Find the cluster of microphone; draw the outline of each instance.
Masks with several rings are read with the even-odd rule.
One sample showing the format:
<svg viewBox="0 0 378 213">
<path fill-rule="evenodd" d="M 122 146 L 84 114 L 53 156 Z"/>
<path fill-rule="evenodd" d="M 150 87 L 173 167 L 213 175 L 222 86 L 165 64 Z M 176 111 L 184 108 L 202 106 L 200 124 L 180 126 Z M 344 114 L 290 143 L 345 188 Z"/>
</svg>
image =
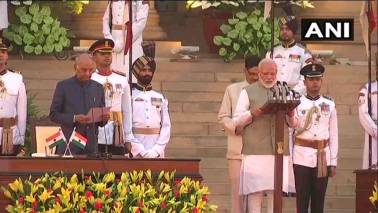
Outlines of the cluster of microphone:
<svg viewBox="0 0 378 213">
<path fill-rule="evenodd" d="M 287 82 L 283 81 L 284 82 L 277 81 L 277 83 L 272 87 L 270 89 L 268 93 L 268 100 L 285 103 L 297 100 L 299 100 L 301 95 L 297 92 L 289 88 Z"/>
</svg>

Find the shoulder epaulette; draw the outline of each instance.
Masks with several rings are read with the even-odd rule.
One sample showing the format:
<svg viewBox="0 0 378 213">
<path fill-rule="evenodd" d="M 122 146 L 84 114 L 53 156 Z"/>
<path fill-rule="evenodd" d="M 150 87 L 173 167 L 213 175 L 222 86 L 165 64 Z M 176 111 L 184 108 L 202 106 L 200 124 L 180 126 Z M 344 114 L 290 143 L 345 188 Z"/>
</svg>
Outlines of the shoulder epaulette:
<svg viewBox="0 0 378 213">
<path fill-rule="evenodd" d="M 310 50 L 306 47 L 300 43 L 297 42 L 297 44 L 296 42 L 297 46 L 303 49 L 304 49 L 305 53 L 307 53 L 311 54 Z"/>
<path fill-rule="evenodd" d="M 13 70 L 8 68 L 7 70 L 13 73 L 16 73 L 21 75 L 21 72 Z"/>
<path fill-rule="evenodd" d="M 112 72 L 122 76 L 126 77 L 126 74 L 122 72 L 114 70 L 112 70 Z"/>
<path fill-rule="evenodd" d="M 326 95 L 323 95 L 323 97 L 329 100 L 334 101 L 332 98 Z"/>
</svg>

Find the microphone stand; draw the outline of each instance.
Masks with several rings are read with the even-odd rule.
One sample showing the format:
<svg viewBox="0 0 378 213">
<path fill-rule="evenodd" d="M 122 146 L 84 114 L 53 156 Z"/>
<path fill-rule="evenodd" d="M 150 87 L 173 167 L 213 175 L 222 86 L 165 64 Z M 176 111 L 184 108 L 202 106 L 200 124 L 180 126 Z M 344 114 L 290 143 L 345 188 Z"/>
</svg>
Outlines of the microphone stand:
<svg viewBox="0 0 378 213">
<path fill-rule="evenodd" d="M 106 127 L 108 124 L 107 122 L 104 126 L 104 130 L 105 142 L 105 153 L 102 153 L 102 156 L 100 156 L 106 159 L 110 159 L 112 156 L 112 154 L 108 152 L 108 147 L 107 138 L 106 129 L 107 131 Z M 101 108 L 101 114 L 102 118 L 104 114 L 103 109 L 104 108 Z"/>
</svg>

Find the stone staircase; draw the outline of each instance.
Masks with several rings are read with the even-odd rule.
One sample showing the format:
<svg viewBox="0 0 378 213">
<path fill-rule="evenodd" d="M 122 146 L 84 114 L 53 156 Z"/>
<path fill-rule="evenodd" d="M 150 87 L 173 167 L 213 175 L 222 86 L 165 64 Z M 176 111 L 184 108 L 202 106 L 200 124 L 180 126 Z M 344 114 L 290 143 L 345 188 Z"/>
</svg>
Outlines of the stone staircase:
<svg viewBox="0 0 378 213">
<path fill-rule="evenodd" d="M 226 155 L 226 138 L 217 121 L 216 117 L 225 88 L 228 84 L 242 79 L 241 69 L 243 65 L 241 59 L 227 64 L 218 59 L 203 59 L 199 62 L 171 62 L 166 58 L 158 58 L 157 70 L 153 84 L 156 90 L 161 90 L 169 100 L 169 106 L 172 123 L 172 137 L 167 149 L 167 157 L 194 158 L 201 158 L 201 173 L 212 194 L 210 198 L 211 202 L 219 206 L 218 212 L 224 213 L 230 211 L 230 193 Z M 336 177 L 330 180 L 325 204 L 327 213 L 354 213 L 355 199 L 355 177 L 352 170 L 360 168 L 363 143 L 363 133 L 358 120 L 357 97 L 360 86 L 367 81 L 367 65 L 327 65 L 323 91 L 334 98 L 337 104 L 339 127 L 340 148 L 339 153 L 339 164 Z M 28 95 L 35 94 L 35 102 L 40 108 L 43 114 L 47 114 L 53 92 L 57 81 L 73 75 L 73 61 L 58 61 L 51 58 L 36 58 L 21 61 L 17 59 L 9 60 L 10 67 L 23 73 L 28 91 Z M 290 213 L 295 212 L 295 198 L 285 198 L 284 205 L 284 212 Z"/>
</svg>

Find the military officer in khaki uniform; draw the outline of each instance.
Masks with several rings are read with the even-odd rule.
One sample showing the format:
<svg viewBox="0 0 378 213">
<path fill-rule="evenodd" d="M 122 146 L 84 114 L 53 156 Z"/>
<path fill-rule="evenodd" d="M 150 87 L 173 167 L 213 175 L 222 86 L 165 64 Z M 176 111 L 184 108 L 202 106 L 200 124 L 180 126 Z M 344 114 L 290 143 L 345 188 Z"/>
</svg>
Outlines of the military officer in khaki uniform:
<svg viewBox="0 0 378 213">
<path fill-rule="evenodd" d="M 294 172 L 295 178 L 297 213 L 307 213 L 310 201 L 311 199 L 311 213 L 322 213 L 324 208 L 324 202 L 327 185 L 329 177 L 335 176 L 338 157 L 338 135 L 337 114 L 334 101 L 327 97 L 320 95 L 320 91 L 322 83 L 322 78 L 324 70 L 324 66 L 317 64 L 309 64 L 302 68 L 301 74 L 305 76 L 306 95 L 301 97 L 300 104 L 296 109 L 294 113 L 295 117 L 293 125 L 296 128 L 294 133 L 295 137 L 293 153 Z"/>
<path fill-rule="evenodd" d="M 132 62 L 143 55 L 142 43 L 143 37 L 142 35 L 147 22 L 149 7 L 149 2 L 145 0 L 139 1 L 118 0 L 118 1 L 113 0 L 109 2 L 103 17 L 103 31 L 104 37 L 113 40 L 115 44 L 113 55 L 113 59 L 112 68 L 128 75 L 129 71 L 129 49 L 132 44 Z M 129 4 L 132 3 L 132 22 L 129 22 Z M 133 77 L 133 82 L 137 82 L 136 81 Z M 131 29 L 128 28 L 132 25 Z"/>
<path fill-rule="evenodd" d="M 228 136 L 227 152 L 227 156 L 229 169 L 229 175 L 231 182 L 232 199 L 231 212 L 234 213 L 239 213 L 243 212 L 243 196 L 239 194 L 240 180 L 241 156 L 242 140 L 242 136 L 235 136 L 235 127 L 232 119 L 241 90 L 246 86 L 255 82 L 258 80 L 258 64 L 261 59 L 255 56 L 245 57 L 245 66 L 244 70 L 245 80 L 241 82 L 236 83 L 229 85 L 226 89 L 220 109 L 218 115 L 218 120 L 222 125 L 224 129 Z"/>
<path fill-rule="evenodd" d="M 105 147 L 107 145 L 112 154 L 124 154 L 124 144 L 125 140 L 124 133 L 124 126 L 131 126 L 131 123 L 125 123 L 126 121 L 125 117 L 131 116 L 131 100 L 130 89 L 127 78 L 124 73 L 111 69 L 112 59 L 112 53 L 114 45 L 113 41 L 109 39 L 101 39 L 92 44 L 89 50 L 92 55 L 97 67 L 96 71 L 92 74 L 91 79 L 103 85 L 105 97 L 105 106 L 110 108 L 110 118 L 107 124 L 103 127 L 99 127 L 98 141 L 99 147 L 99 152 L 105 152 Z"/>
<path fill-rule="evenodd" d="M 368 112 L 368 83 L 365 84 L 361 89 L 359 93 L 359 119 L 361 124 L 365 131 L 365 138 L 363 154 L 363 162 L 362 169 L 369 169 L 369 136 L 371 137 L 372 145 L 372 151 L 371 149 L 372 157 L 372 167 L 378 168 L 377 160 L 378 149 L 377 151 L 378 144 L 377 140 L 378 136 L 377 124 L 378 116 L 378 86 L 378 81 L 376 80 L 371 83 L 371 116 Z"/>
<path fill-rule="evenodd" d="M 26 127 L 27 109 L 27 97 L 22 75 L 11 70 L 7 69 L 8 57 L 8 47 L 3 42 L 0 37 L 0 139 L 1 155 L 15 155 L 19 151 L 20 145 L 24 145 Z"/>
<path fill-rule="evenodd" d="M 170 118 L 168 108 L 168 100 L 160 93 L 152 89 L 151 82 L 156 69 L 156 64 L 153 59 L 145 56 L 142 56 L 135 61 L 133 65 L 133 72 L 139 82 L 133 85 L 132 94 L 132 117 L 129 116 L 125 119 L 132 119 L 132 128 L 126 128 L 126 133 L 127 141 L 131 143 L 131 152 L 134 157 L 153 158 L 165 158 L 165 148 L 169 141 L 170 140 L 171 126 Z"/>
</svg>

